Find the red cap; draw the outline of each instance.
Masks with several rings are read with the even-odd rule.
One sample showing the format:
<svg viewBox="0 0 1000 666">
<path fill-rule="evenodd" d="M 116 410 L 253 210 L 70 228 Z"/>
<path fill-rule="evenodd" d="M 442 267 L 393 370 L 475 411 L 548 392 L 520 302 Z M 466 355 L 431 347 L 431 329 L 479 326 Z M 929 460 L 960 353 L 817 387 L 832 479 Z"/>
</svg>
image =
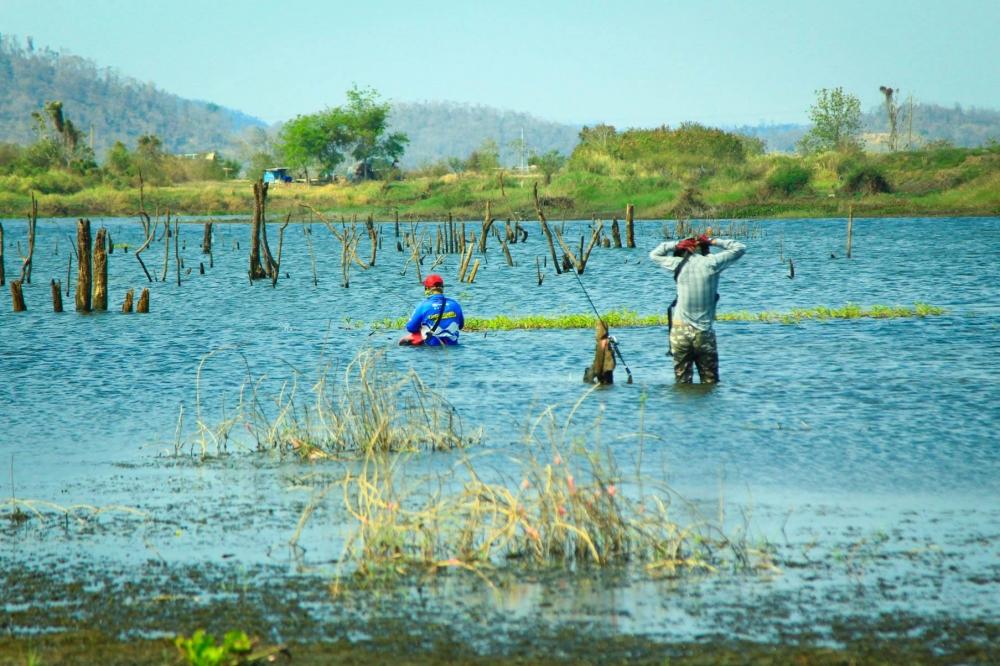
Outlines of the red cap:
<svg viewBox="0 0 1000 666">
<path fill-rule="evenodd" d="M 443 278 L 437 274 L 430 274 L 423 280 L 423 286 L 428 289 L 439 288 L 444 288 L 444 283 Z"/>
<path fill-rule="evenodd" d="M 679 250 L 689 252 L 694 252 L 697 246 L 697 241 L 693 238 L 687 238 L 678 242 L 675 247 Z"/>
</svg>

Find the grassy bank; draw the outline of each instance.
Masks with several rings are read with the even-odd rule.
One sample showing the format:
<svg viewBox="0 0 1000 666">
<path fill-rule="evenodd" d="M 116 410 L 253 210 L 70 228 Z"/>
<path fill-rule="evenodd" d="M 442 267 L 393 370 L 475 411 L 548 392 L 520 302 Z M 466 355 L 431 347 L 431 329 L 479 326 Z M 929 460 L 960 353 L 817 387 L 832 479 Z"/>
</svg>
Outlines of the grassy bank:
<svg viewBox="0 0 1000 666">
<path fill-rule="evenodd" d="M 437 173 L 429 169 L 395 181 L 342 182 L 313 186 L 297 182 L 271 187 L 268 206 L 272 218 L 289 213 L 307 217 L 306 205 L 333 215 L 372 215 L 379 220 L 406 219 L 482 218 L 488 200 L 496 219 L 535 220 L 533 188 L 538 183 L 542 205 L 550 218 L 622 217 L 626 204 L 633 203 L 639 219 L 671 219 L 679 217 L 749 218 L 845 216 L 850 208 L 860 216 L 1000 215 L 1000 146 L 975 149 L 943 148 L 879 155 L 828 153 L 806 157 L 755 155 L 723 159 L 708 155 L 659 155 L 653 148 L 636 156 L 615 157 L 578 147 L 568 165 L 546 185 L 537 173 Z M 31 192 L 37 192 L 41 216 L 133 215 L 139 208 L 138 188 L 122 189 L 81 179 L 65 181 L 43 176 L 0 176 L 0 216 L 21 217 L 29 209 Z M 166 210 L 188 215 L 249 214 L 253 205 L 250 182 L 229 180 L 188 183 L 145 189 L 147 211 Z"/>
</svg>

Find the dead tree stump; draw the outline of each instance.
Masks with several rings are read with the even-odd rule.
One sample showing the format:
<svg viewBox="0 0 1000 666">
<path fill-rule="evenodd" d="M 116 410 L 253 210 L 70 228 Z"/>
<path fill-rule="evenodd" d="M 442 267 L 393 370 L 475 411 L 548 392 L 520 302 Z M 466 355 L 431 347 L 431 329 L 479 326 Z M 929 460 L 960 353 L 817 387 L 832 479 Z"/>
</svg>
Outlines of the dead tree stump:
<svg viewBox="0 0 1000 666">
<path fill-rule="evenodd" d="M 107 311 L 107 246 L 106 242 L 107 230 L 102 227 L 97 232 L 94 243 L 93 252 L 93 268 L 92 309 L 98 311 Z"/>
<path fill-rule="evenodd" d="M 133 309 L 134 289 L 129 289 L 126 293 L 122 306 L 121 311 L 124 313 L 132 313 Z"/>
<path fill-rule="evenodd" d="M 251 247 L 249 261 L 249 275 L 251 280 L 267 278 L 267 273 L 261 263 L 261 249 L 260 245 L 261 227 L 264 219 L 266 198 L 268 185 L 260 179 L 253 184 L 254 202 L 254 210 L 251 225 Z"/>
<path fill-rule="evenodd" d="M 136 309 L 136 313 L 149 313 L 149 288 L 143 288 Z"/>
<path fill-rule="evenodd" d="M 21 280 L 13 280 L 10 284 L 10 290 L 12 299 L 13 309 L 14 312 L 23 312 L 27 310 L 23 295 Z"/>
<path fill-rule="evenodd" d="M 75 300 L 75 308 L 77 312 L 91 312 L 92 287 L 91 256 L 92 241 L 89 219 L 79 219 L 77 225 L 77 242 L 78 270 Z"/>
<path fill-rule="evenodd" d="M 212 254 L 212 231 L 213 223 L 207 221 L 204 225 L 202 248 L 203 254 Z"/>
<path fill-rule="evenodd" d="M 613 384 L 613 372 L 616 366 L 613 350 L 610 343 L 608 327 L 600 318 L 595 325 L 596 338 L 594 359 L 591 365 L 585 369 L 583 381 L 587 383 L 596 383 L 604 385 Z"/>
<path fill-rule="evenodd" d="M 634 231 L 634 204 L 627 204 L 626 211 L 626 247 L 631 248 L 635 248 Z"/>
<path fill-rule="evenodd" d="M 619 225 L 617 218 L 614 218 L 612 224 L 611 228 L 612 240 L 615 248 L 622 248 L 622 243 Z"/>
<path fill-rule="evenodd" d="M 27 239 L 27 254 L 23 259 L 20 281 L 27 284 L 31 284 L 31 275 L 33 264 L 33 256 L 35 245 L 36 236 L 37 216 L 38 204 L 33 192 L 31 195 L 31 209 L 28 220 Z"/>
<path fill-rule="evenodd" d="M 60 313 L 64 311 L 63 306 L 61 285 L 59 281 L 52 279 L 50 284 L 53 307 L 53 312 Z"/>
</svg>

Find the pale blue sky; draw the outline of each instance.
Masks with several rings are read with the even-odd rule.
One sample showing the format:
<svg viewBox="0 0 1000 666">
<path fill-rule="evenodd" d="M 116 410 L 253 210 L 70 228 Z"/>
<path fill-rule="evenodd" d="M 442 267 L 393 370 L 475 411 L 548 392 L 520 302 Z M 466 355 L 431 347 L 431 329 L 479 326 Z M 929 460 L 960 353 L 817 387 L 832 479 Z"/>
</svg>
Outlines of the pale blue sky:
<svg viewBox="0 0 1000 666">
<path fill-rule="evenodd" d="M 608 122 L 619 127 L 647 127 L 693 120 L 715 125 L 804 122 L 817 88 L 842 86 L 860 97 L 865 110 L 880 102 L 879 85 L 890 85 L 922 102 L 1000 108 L 1000 0 L 798 0 L 613 1 L 505 0 L 486 2 L 365 0 L 329 2 L 306 0 L 0 0 L 0 33 L 33 37 L 36 45 L 67 51 L 182 96 L 212 101 L 274 122 L 342 103 L 352 83 L 376 88 L 384 97 L 400 101 L 449 100 L 522 111 L 550 120 L 580 123 Z"/>
</svg>

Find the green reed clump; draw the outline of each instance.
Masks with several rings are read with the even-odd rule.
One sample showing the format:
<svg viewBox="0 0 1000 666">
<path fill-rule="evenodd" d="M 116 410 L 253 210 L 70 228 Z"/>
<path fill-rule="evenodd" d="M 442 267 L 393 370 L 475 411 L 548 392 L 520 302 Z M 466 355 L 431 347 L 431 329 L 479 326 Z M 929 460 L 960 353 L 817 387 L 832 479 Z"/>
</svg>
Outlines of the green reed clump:
<svg viewBox="0 0 1000 666">
<path fill-rule="evenodd" d="M 808 320 L 849 319 L 866 318 L 905 318 L 935 316 L 946 314 L 945 308 L 917 302 L 913 307 L 903 306 L 875 305 L 865 308 L 855 304 L 848 304 L 839 308 L 820 306 L 812 308 L 797 308 L 787 312 L 766 311 L 757 313 L 746 311 L 720 312 L 716 315 L 719 321 L 763 322 L 772 323 L 796 323 Z M 517 316 L 499 315 L 491 317 L 466 317 L 465 331 L 488 331 L 560 329 L 593 328 L 597 318 L 591 314 L 564 314 L 560 315 L 527 315 Z M 641 315 L 633 311 L 623 310 L 612 310 L 602 315 L 603 321 L 611 328 L 662 326 L 667 324 L 667 314 Z M 377 330 L 402 329 L 406 322 L 405 318 L 379 320 L 368 325 Z"/>
<path fill-rule="evenodd" d="M 337 374 L 331 365 L 323 369 L 311 387 L 311 399 L 300 398 L 298 378 L 285 384 L 275 400 L 264 403 L 257 397 L 262 379 L 245 382 L 236 413 L 219 424 L 209 425 L 198 415 L 199 442 L 202 455 L 209 455 L 212 444 L 220 453 L 234 432 L 240 433 L 239 425 L 249 434 L 258 450 L 292 451 L 309 460 L 344 453 L 385 453 L 425 449 L 440 450 L 460 447 L 477 440 L 480 433 L 465 434 L 456 411 L 443 396 L 426 385 L 414 371 L 400 372 L 390 366 L 383 351 L 362 350 Z"/>
</svg>

